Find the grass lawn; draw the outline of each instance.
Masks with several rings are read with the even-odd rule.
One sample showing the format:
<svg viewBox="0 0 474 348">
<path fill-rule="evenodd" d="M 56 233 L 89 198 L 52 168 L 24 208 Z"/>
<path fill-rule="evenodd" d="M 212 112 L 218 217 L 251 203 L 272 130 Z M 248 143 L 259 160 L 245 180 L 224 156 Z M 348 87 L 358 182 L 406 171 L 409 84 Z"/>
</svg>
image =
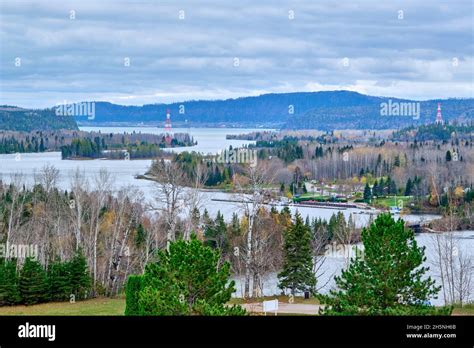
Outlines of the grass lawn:
<svg viewBox="0 0 474 348">
<path fill-rule="evenodd" d="M 40 304 L 28 306 L 21 305 L 17 306 L 10 306 L 0 307 L 0 316 L 5 315 L 29 315 L 33 316 L 37 315 L 78 316 L 120 316 L 124 315 L 125 305 L 125 298 L 98 298 L 82 301 L 77 301 L 76 303 L 62 302 L 56 302 Z M 265 300 L 272 300 L 278 297 L 279 301 L 288 303 L 290 297 L 286 296 L 270 296 L 263 298 L 253 298 L 249 300 L 245 300 L 240 298 L 232 298 L 229 304 L 241 304 L 247 302 L 261 302 Z M 302 297 L 294 297 L 294 303 L 318 304 L 318 302 L 314 297 L 306 300 Z"/>
<path fill-rule="evenodd" d="M 399 201 L 402 200 L 403 202 L 403 207 L 409 207 L 409 203 L 413 202 L 413 197 L 411 196 L 392 196 L 390 197 L 378 198 L 372 201 L 372 205 L 382 207 L 388 208 L 391 206 L 397 206 Z"/>
<path fill-rule="evenodd" d="M 78 301 L 74 303 L 64 302 L 58 302 L 46 303 L 29 306 L 23 306 L 25 305 L 0 307 L 0 315 L 46 315 L 83 316 L 120 316 L 124 315 L 125 305 L 125 298 L 97 298 L 83 301 Z"/>
<path fill-rule="evenodd" d="M 462 307 L 458 306 L 455 306 L 452 315 L 467 315 L 474 316 L 474 303 L 469 303 L 471 304 L 467 304 Z"/>
<path fill-rule="evenodd" d="M 123 316 L 125 308 L 125 298 L 98 298 L 89 300 L 75 302 L 77 303 L 61 302 L 47 303 L 29 306 L 24 306 L 0 307 L 0 316 L 9 315 L 26 315 L 33 316 L 37 315 L 66 316 Z M 265 300 L 272 300 L 278 298 L 279 302 L 289 303 L 289 296 L 268 296 L 260 298 L 254 298 L 246 300 L 239 298 L 232 298 L 229 304 L 237 304 L 262 302 Z M 469 315 L 474 316 L 474 304 L 468 304 L 463 307 L 455 307 L 452 315 Z M 306 300 L 302 297 L 295 297 L 293 303 L 304 304 L 319 304 L 318 299 L 312 298 Z"/>
</svg>

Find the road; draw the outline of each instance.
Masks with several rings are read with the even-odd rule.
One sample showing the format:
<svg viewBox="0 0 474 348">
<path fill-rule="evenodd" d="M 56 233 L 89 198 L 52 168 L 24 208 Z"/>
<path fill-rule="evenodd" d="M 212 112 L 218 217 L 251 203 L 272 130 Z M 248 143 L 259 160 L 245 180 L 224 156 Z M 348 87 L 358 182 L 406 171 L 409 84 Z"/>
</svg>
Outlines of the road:
<svg viewBox="0 0 474 348">
<path fill-rule="evenodd" d="M 292 304 L 283 302 L 279 302 L 278 313 L 293 314 L 316 315 L 322 306 L 315 304 L 302 304 L 294 303 Z M 263 305 L 260 301 L 260 303 L 247 303 L 242 305 L 248 312 L 252 312 L 263 313 Z M 274 315 L 273 311 L 272 313 L 267 313 L 267 315 Z"/>
</svg>

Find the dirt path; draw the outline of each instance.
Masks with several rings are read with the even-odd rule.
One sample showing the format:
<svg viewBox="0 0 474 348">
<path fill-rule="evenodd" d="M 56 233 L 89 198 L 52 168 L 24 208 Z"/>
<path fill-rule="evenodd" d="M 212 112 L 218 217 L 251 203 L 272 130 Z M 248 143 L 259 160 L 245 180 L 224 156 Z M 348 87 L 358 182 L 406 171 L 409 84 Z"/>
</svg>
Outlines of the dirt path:
<svg viewBox="0 0 474 348">
<path fill-rule="evenodd" d="M 300 304 L 294 303 L 292 304 L 283 302 L 279 302 L 278 313 L 295 314 L 316 315 L 322 306 L 314 304 Z M 247 303 L 242 305 L 247 311 L 251 312 L 255 312 L 262 313 L 263 311 L 263 303 Z M 274 315 L 274 311 L 270 313 L 267 313 L 267 315 Z"/>
</svg>

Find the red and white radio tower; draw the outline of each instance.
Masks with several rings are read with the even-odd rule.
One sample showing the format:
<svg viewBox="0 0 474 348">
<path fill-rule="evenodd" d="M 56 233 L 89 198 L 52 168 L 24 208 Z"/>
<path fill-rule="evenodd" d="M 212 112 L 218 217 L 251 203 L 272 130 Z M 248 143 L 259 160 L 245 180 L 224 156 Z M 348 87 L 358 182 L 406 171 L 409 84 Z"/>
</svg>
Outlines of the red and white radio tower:
<svg viewBox="0 0 474 348">
<path fill-rule="evenodd" d="M 165 130 L 166 133 L 170 133 L 172 128 L 170 116 L 170 111 L 168 108 L 166 112 Z"/>
<path fill-rule="evenodd" d="M 444 124 L 444 122 L 442 118 L 441 109 L 441 105 L 439 102 L 438 105 L 436 119 L 435 124 L 442 124 L 440 125 Z"/>
<path fill-rule="evenodd" d="M 167 109 L 166 114 L 165 129 L 166 137 L 166 141 L 168 144 L 171 143 L 172 138 L 171 135 L 171 130 L 172 128 L 170 115 L 170 111 L 171 110 Z"/>
</svg>

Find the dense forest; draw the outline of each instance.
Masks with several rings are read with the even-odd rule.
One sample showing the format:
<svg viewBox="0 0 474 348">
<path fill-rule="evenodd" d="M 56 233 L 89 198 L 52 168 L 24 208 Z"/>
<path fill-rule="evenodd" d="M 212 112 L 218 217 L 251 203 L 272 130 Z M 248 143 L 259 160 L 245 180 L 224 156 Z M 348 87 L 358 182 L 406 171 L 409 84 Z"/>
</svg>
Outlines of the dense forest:
<svg viewBox="0 0 474 348">
<path fill-rule="evenodd" d="M 474 133 L 474 124 L 472 120 L 467 124 L 434 124 L 424 125 L 417 127 L 412 126 L 393 132 L 393 139 L 396 140 L 426 141 L 427 140 L 446 141 L 450 140 L 454 133 L 456 139 L 468 139 L 472 141 Z"/>
<path fill-rule="evenodd" d="M 410 126 L 417 126 L 433 122 L 436 118 L 437 107 L 437 103 L 441 101 L 443 119 L 447 121 L 455 119 L 462 121 L 472 120 L 474 117 L 474 99 L 451 99 L 439 101 L 435 100 L 423 101 L 419 102 L 419 108 L 420 113 L 419 117 L 407 115 L 387 116 L 381 115 L 381 103 L 385 103 L 390 98 L 374 98 L 361 105 L 324 105 L 318 106 L 313 109 L 301 114 L 297 114 L 286 123 L 284 128 L 295 129 L 314 129 L 323 130 L 346 129 L 391 129 Z M 418 103 L 415 101 L 403 100 L 392 98 L 392 102 L 403 102 Z"/>
<path fill-rule="evenodd" d="M 62 116 L 57 116 L 54 108 L 46 109 L 34 109 L 36 110 L 23 109 L 11 106 L 0 106 L 0 130 L 21 131 L 25 132 L 38 131 L 47 131 L 63 129 L 70 130 L 77 130 L 78 128 L 74 117 Z"/>
</svg>

